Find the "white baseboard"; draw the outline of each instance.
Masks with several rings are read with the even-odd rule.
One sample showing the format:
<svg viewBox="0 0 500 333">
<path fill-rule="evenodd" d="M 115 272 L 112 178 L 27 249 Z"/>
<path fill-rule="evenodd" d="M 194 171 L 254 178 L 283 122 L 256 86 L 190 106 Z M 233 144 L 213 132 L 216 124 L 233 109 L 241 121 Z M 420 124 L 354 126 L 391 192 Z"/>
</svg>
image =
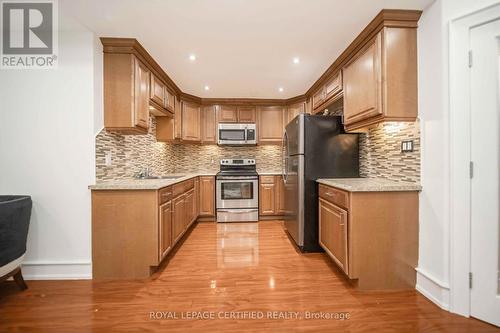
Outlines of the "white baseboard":
<svg viewBox="0 0 500 333">
<path fill-rule="evenodd" d="M 433 276 L 419 268 L 417 268 L 417 277 L 416 290 L 444 310 L 449 311 L 450 295 L 450 290 L 449 285 L 446 284 L 433 277 Z"/>
<path fill-rule="evenodd" d="M 88 261 L 62 262 L 50 261 L 27 261 L 22 263 L 22 273 L 25 280 L 65 280 L 88 279 L 92 279 L 92 263 Z"/>
</svg>

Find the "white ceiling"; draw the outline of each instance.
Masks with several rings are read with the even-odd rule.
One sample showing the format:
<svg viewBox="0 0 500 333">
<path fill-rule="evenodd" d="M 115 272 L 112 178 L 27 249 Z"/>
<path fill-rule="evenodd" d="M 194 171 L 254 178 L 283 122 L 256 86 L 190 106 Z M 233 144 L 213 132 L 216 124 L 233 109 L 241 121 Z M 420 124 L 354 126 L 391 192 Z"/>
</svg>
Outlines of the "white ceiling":
<svg viewBox="0 0 500 333">
<path fill-rule="evenodd" d="M 311 86 L 336 58 L 374 17 L 382 8 L 407 9 L 424 9 L 432 0 L 222 0 L 60 0 L 61 11 L 74 17 L 101 37 L 134 37 L 139 41 L 184 92 L 205 97 L 287 98 L 302 94 Z M 300 57 L 300 64 L 293 64 L 293 57 Z M 190 61 L 188 56 L 196 53 L 196 61 Z M 204 90 L 205 85 L 210 87 L 209 91 Z M 279 87 L 283 87 L 283 92 L 278 91 Z"/>
</svg>

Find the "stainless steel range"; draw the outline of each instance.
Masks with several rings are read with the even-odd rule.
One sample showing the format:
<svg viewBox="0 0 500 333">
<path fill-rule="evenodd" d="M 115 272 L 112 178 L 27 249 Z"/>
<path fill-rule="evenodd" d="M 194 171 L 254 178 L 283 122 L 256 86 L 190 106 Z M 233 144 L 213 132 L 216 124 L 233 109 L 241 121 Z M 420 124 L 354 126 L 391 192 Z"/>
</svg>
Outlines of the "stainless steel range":
<svg viewBox="0 0 500 333">
<path fill-rule="evenodd" d="M 217 213 L 217 222 L 233 222 L 258 221 L 258 176 L 254 159 L 224 159 L 220 161 L 220 170 L 216 176 L 216 195 L 217 201 L 216 205 Z"/>
</svg>

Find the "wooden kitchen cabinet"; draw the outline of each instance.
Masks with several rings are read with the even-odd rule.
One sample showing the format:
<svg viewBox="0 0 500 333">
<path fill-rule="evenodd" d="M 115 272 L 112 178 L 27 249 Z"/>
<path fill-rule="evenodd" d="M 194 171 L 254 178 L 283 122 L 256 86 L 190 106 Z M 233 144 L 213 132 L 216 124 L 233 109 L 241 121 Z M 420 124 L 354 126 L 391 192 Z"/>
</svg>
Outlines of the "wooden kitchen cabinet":
<svg viewBox="0 0 500 333">
<path fill-rule="evenodd" d="M 184 228 L 186 229 L 194 222 L 195 218 L 195 208 L 196 210 L 194 199 L 195 201 L 194 194 L 194 189 L 189 190 L 185 195 L 185 215 L 186 213 L 184 224 Z"/>
<path fill-rule="evenodd" d="M 415 270 L 418 260 L 418 191 L 356 192 L 348 192 L 338 188 L 319 184 L 319 243 L 327 254 L 348 277 L 353 285 L 359 289 L 368 290 L 397 289 L 414 289 L 416 281 L 416 274 Z"/>
<path fill-rule="evenodd" d="M 255 123 L 256 121 L 256 111 L 255 107 L 251 106 L 239 106 L 237 107 L 238 115 L 238 122 L 241 123 Z"/>
<path fill-rule="evenodd" d="M 416 28 L 397 28 L 385 27 L 357 53 L 351 59 L 343 68 L 344 123 L 347 131 L 363 130 L 367 127 L 385 121 L 415 121 L 417 116 L 417 67 Z"/>
<path fill-rule="evenodd" d="M 318 111 L 319 106 L 322 105 L 325 100 L 326 96 L 325 86 L 321 86 L 312 96 L 312 104 L 313 112 Z"/>
<path fill-rule="evenodd" d="M 181 195 L 172 200 L 172 235 L 173 243 L 177 243 L 181 237 L 185 229 L 186 222 L 185 195 Z"/>
<path fill-rule="evenodd" d="M 171 116 L 171 112 L 173 112 L 173 109 L 168 109 L 168 97 L 166 85 L 159 79 L 153 74 L 150 74 L 150 81 L 150 113 L 155 116 Z"/>
<path fill-rule="evenodd" d="M 176 98 L 175 94 L 171 92 L 167 87 L 166 90 L 166 105 L 167 111 L 168 111 L 173 114 L 175 111 L 175 102 Z"/>
<path fill-rule="evenodd" d="M 221 105 L 218 108 L 218 122 L 221 123 L 236 123 L 238 120 L 238 115 L 237 106 Z"/>
<path fill-rule="evenodd" d="M 205 144 L 214 144 L 217 142 L 216 135 L 217 127 L 216 129 L 217 124 L 216 119 L 216 106 L 204 106 L 202 109 L 201 123 L 202 129 L 202 138 L 201 142 Z"/>
<path fill-rule="evenodd" d="M 162 204 L 159 209 L 159 224 L 160 244 L 159 257 L 160 255 L 159 261 L 163 260 L 168 253 L 172 247 L 172 201 L 167 202 Z"/>
<path fill-rule="evenodd" d="M 348 273 L 347 260 L 347 212 L 339 207 L 323 199 L 320 199 L 319 206 L 319 243 L 328 254 L 345 273 Z"/>
<path fill-rule="evenodd" d="M 281 106 L 266 106 L 262 107 L 259 107 L 257 111 L 257 124 L 258 144 L 281 144 L 284 131 L 285 119 L 285 109 Z"/>
<path fill-rule="evenodd" d="M 312 99 L 312 103 L 313 113 L 321 112 L 326 106 L 342 97 L 343 90 L 342 79 L 342 72 L 338 71 L 331 76 L 326 82 L 325 84 L 318 88 L 318 90 L 313 94 Z"/>
<path fill-rule="evenodd" d="M 144 134 L 148 132 L 149 125 L 150 73 L 148 67 L 132 54 L 126 54 L 104 53 L 104 125 L 106 130 L 128 134 Z"/>
<path fill-rule="evenodd" d="M 200 189 L 199 206 L 200 204 L 199 212 L 200 217 L 215 217 L 215 177 L 211 176 L 199 176 Z"/>
<path fill-rule="evenodd" d="M 305 103 L 303 102 L 299 103 L 298 103 L 291 105 L 290 105 L 287 107 L 286 116 L 285 126 L 293 119 L 297 116 L 302 113 L 305 113 Z"/>
<path fill-rule="evenodd" d="M 200 106 L 192 102 L 182 101 L 182 140 L 185 141 L 197 142 L 201 142 L 201 110 Z"/>
<path fill-rule="evenodd" d="M 259 177 L 260 181 L 259 190 L 259 215 L 271 217 L 272 216 L 279 216 L 284 215 L 286 210 L 284 198 L 285 198 L 285 189 L 283 181 L 281 175 L 263 175 Z"/>
</svg>

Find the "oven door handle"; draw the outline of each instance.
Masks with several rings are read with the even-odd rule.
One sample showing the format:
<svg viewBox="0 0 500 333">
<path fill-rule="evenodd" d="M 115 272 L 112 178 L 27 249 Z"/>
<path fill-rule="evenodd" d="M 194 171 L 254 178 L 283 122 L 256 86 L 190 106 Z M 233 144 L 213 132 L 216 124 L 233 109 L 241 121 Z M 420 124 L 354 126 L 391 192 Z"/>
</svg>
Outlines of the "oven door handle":
<svg viewBox="0 0 500 333">
<path fill-rule="evenodd" d="M 255 208 L 253 209 L 217 209 L 217 212 L 233 213 L 238 214 L 250 213 L 252 212 L 259 211 Z"/>
<path fill-rule="evenodd" d="M 235 182 L 248 181 L 252 182 L 253 181 L 258 181 L 258 177 L 246 178 L 240 177 L 242 178 L 228 177 L 218 177 L 216 180 L 219 182 L 223 181 L 226 182 Z"/>
</svg>

